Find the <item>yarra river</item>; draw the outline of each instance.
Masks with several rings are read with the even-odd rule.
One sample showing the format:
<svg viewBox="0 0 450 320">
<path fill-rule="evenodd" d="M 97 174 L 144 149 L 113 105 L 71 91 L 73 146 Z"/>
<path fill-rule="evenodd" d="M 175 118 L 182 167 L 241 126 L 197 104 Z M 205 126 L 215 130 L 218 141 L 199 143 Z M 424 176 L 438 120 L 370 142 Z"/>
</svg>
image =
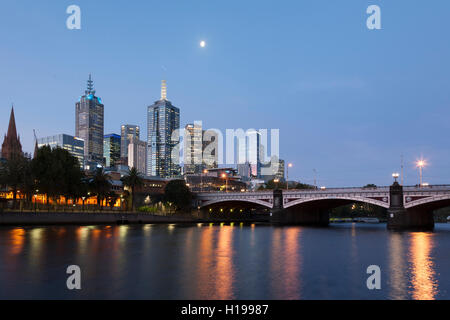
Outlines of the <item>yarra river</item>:
<svg viewBox="0 0 450 320">
<path fill-rule="evenodd" d="M 262 225 L 227 225 L 144 225 L 16 227 L 0 227 L 0 299 L 251 299 L 450 299 L 450 224 L 437 224 L 434 232 L 388 232 L 385 224 L 334 224 L 327 228 L 291 227 L 278 227 Z M 381 290 L 369 290 L 366 285 L 367 269 L 371 264 L 381 267 Z M 78 265 L 81 270 L 81 290 L 67 290 L 66 281 L 69 276 L 66 272 L 68 265 Z"/>
</svg>

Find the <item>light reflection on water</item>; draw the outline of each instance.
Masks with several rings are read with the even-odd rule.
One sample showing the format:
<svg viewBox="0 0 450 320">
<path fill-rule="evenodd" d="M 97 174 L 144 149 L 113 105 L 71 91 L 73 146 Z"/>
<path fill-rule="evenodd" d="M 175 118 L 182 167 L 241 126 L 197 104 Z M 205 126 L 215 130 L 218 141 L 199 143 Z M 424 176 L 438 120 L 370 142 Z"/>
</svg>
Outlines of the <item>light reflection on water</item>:
<svg viewBox="0 0 450 320">
<path fill-rule="evenodd" d="M 435 233 L 407 232 L 400 233 L 385 231 L 385 225 L 334 225 L 328 228 L 279 227 L 232 224 L 213 225 L 205 224 L 192 226 L 174 225 L 163 225 L 52 227 L 0 228 L 0 298 L 44 298 L 157 299 L 421 299 L 425 300 L 449 299 L 450 277 L 447 273 L 450 268 L 450 225 L 437 225 Z M 82 271 L 82 290 L 78 292 L 65 290 L 66 269 L 69 264 L 78 264 Z M 371 291 L 366 288 L 366 267 L 372 264 L 379 264 L 382 271 L 382 291 Z"/>
</svg>

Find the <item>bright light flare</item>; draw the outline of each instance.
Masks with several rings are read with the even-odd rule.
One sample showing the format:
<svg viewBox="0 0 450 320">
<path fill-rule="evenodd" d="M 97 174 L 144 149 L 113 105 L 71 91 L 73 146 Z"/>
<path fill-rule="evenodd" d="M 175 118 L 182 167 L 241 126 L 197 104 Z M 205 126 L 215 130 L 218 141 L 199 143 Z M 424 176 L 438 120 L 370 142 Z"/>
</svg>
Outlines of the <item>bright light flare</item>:
<svg viewBox="0 0 450 320">
<path fill-rule="evenodd" d="M 200 47 L 202 48 L 206 47 L 206 42 L 202 40 L 200 43 Z"/>
</svg>

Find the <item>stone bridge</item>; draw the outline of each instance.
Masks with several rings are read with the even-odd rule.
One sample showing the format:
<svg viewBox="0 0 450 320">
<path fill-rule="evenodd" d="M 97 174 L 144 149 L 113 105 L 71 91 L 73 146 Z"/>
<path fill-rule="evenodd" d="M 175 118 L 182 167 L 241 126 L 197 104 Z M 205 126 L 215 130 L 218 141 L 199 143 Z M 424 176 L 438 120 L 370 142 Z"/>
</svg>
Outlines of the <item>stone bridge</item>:
<svg viewBox="0 0 450 320">
<path fill-rule="evenodd" d="M 237 211 L 246 212 L 251 210 L 271 212 L 272 222 L 283 224 L 316 224 L 323 225 L 328 224 L 330 210 L 338 206 L 354 203 L 366 203 L 387 209 L 388 229 L 427 229 L 434 228 L 433 211 L 450 205 L 450 185 L 434 185 L 418 187 L 403 187 L 396 182 L 390 187 L 356 188 L 339 188 L 304 190 L 281 190 L 254 192 L 226 193 L 222 192 L 212 193 L 197 193 L 197 205 L 204 213 L 220 211 L 224 213 Z"/>
</svg>

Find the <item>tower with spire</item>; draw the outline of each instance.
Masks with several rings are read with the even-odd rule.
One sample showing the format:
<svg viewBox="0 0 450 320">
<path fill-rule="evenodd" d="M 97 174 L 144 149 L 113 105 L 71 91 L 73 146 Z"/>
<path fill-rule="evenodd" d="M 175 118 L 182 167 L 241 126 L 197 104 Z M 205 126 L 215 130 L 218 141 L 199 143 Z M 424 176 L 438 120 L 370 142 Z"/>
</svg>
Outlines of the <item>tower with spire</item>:
<svg viewBox="0 0 450 320">
<path fill-rule="evenodd" d="M 87 87 L 83 96 L 82 95 L 77 103 L 76 101 L 76 113 L 75 136 L 84 140 L 84 161 L 87 169 L 92 169 L 97 167 L 97 165 L 103 165 L 103 148 L 104 126 L 104 106 L 100 97 L 97 97 L 94 88 L 94 82 L 90 73 L 87 82 Z"/>
<path fill-rule="evenodd" d="M 13 159 L 19 156 L 23 155 L 21 141 L 20 143 L 20 138 L 17 134 L 14 111 L 14 106 L 12 106 L 9 123 L 7 134 L 5 135 L 4 140 L 2 146 L 1 155 L 3 159 L 9 160 Z"/>
<path fill-rule="evenodd" d="M 152 105 L 148 106 L 147 115 L 147 127 L 148 131 L 147 142 L 147 175 L 165 178 L 176 177 L 180 172 L 179 161 L 177 164 L 177 159 L 172 159 L 172 152 L 179 142 L 179 136 L 175 137 L 173 133 L 180 128 L 180 110 L 167 100 L 167 88 L 166 81 L 162 79 L 161 92 L 161 99 L 157 101 Z"/>
</svg>

